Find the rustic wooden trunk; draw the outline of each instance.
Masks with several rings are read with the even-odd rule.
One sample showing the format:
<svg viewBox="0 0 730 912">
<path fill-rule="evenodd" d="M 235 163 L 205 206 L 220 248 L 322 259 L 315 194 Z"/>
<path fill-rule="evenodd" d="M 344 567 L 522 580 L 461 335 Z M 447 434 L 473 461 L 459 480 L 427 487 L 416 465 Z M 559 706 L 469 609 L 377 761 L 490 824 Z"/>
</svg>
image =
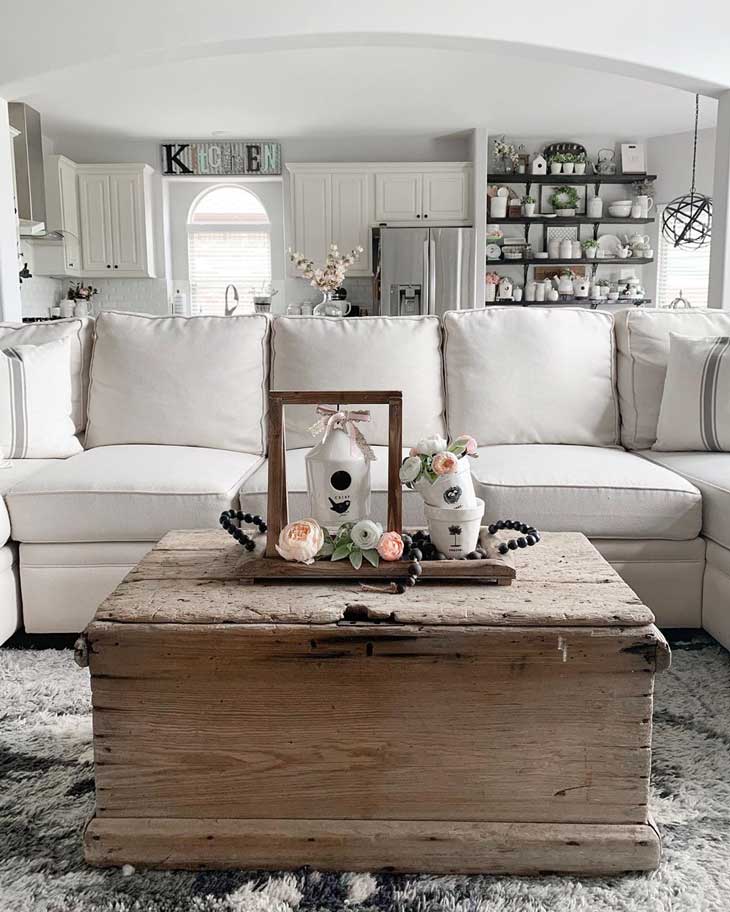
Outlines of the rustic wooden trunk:
<svg viewBox="0 0 730 912">
<path fill-rule="evenodd" d="M 648 610 L 580 534 L 546 535 L 541 546 L 519 555 L 518 578 L 513 587 L 421 584 L 402 597 L 360 591 L 353 583 L 241 586 L 242 550 L 222 532 L 181 532 L 168 534 L 103 604 L 85 634 L 93 691 L 97 810 L 85 833 L 85 851 L 89 863 L 184 867 L 290 868 L 308 865 L 325 869 L 454 872 L 612 872 L 656 867 L 661 845 L 648 811 L 654 673 L 668 664 L 668 649 Z"/>
</svg>

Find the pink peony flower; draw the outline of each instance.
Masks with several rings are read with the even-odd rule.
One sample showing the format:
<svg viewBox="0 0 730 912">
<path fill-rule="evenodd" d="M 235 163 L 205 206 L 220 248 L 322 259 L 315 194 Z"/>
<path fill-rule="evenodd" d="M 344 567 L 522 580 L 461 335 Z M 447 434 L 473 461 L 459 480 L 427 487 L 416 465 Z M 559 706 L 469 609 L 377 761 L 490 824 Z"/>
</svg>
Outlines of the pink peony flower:
<svg viewBox="0 0 730 912">
<path fill-rule="evenodd" d="M 392 531 L 383 533 L 377 546 L 377 551 L 380 557 L 386 561 L 394 561 L 399 560 L 402 556 L 404 548 L 404 544 L 400 535 L 396 532 Z"/>
<path fill-rule="evenodd" d="M 311 564 L 324 543 L 324 534 L 322 529 L 314 519 L 304 519 L 286 525 L 281 531 L 276 549 L 279 554 L 287 561 L 294 561 Z"/>
<path fill-rule="evenodd" d="M 456 439 L 455 444 L 458 445 L 463 446 L 468 455 L 473 455 L 476 453 L 478 446 L 477 441 L 469 435 L 461 435 Z"/>
<path fill-rule="evenodd" d="M 411 447 L 409 451 L 409 455 L 410 457 L 419 456 L 418 451 L 416 447 Z"/>
<path fill-rule="evenodd" d="M 438 453 L 432 458 L 431 468 L 436 475 L 442 476 L 456 472 L 458 465 L 458 459 L 455 454 L 447 451 Z"/>
</svg>

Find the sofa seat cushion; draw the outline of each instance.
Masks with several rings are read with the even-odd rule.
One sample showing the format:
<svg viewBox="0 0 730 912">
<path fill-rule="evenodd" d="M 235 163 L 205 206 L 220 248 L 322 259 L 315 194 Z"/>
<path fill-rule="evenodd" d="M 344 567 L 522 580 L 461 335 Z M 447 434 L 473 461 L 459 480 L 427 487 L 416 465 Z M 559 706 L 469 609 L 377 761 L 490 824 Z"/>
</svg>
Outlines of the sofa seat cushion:
<svg viewBox="0 0 730 912">
<path fill-rule="evenodd" d="M 594 538 L 690 540 L 698 536 L 701 523 L 701 495 L 695 486 L 676 473 L 622 450 L 568 445 L 500 445 L 478 449 L 479 458 L 471 462 L 478 495 L 486 501 L 485 518 L 489 521 L 500 519 L 519 519 L 551 531 L 579 531 Z"/>
<path fill-rule="evenodd" d="M 702 452 L 665 452 L 647 451 L 640 454 L 646 458 L 684 477 L 701 491 L 703 502 L 703 516 L 702 535 L 725 547 L 730 549 L 730 453 Z"/>
<path fill-rule="evenodd" d="M 260 463 L 261 457 L 249 454 L 204 448 L 150 445 L 121 445 L 95 448 L 50 466 L 16 485 L 6 497 L 13 537 L 20 542 L 92 542 L 155 541 L 171 529 L 217 527 L 220 512 L 236 505 L 238 490 L 245 479 Z"/>
<path fill-rule="evenodd" d="M 11 536 L 10 517 L 4 497 L 18 483 L 28 478 L 42 469 L 61 461 L 50 459 L 16 459 L 14 460 L 6 460 L 0 467 L 0 518 L 0 545 L 4 545 Z"/>
<path fill-rule="evenodd" d="M 286 466 L 289 516 L 291 520 L 303 518 L 309 515 L 310 509 L 306 480 L 305 458 L 308 448 L 302 448 L 287 451 Z M 372 446 L 376 459 L 371 465 L 371 516 L 385 526 L 387 519 L 387 470 L 388 448 L 384 446 Z M 246 479 L 240 491 L 240 502 L 247 511 L 255 512 L 265 517 L 267 508 L 268 460 Z M 424 527 L 425 521 L 421 497 L 413 491 L 403 489 L 403 525 Z M 403 450 L 403 456 L 408 456 L 408 450 Z"/>
</svg>

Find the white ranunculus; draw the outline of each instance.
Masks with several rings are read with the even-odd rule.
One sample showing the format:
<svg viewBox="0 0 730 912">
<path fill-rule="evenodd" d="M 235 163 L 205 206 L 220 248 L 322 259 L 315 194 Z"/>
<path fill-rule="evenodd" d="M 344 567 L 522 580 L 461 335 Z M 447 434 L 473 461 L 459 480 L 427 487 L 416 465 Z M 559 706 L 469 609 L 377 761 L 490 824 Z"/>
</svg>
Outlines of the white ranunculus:
<svg viewBox="0 0 730 912">
<path fill-rule="evenodd" d="M 437 434 L 430 437 L 424 438 L 419 441 L 416 446 L 417 452 L 423 455 L 433 455 L 447 449 L 447 440 Z"/>
<path fill-rule="evenodd" d="M 354 545 L 361 550 L 375 549 L 383 533 L 382 526 L 371 520 L 364 519 L 357 522 L 350 531 L 350 538 Z"/>
<path fill-rule="evenodd" d="M 295 561 L 308 564 L 313 562 L 315 557 L 322 547 L 324 540 L 324 534 L 322 529 L 314 519 L 304 519 L 289 524 L 282 529 L 276 547 L 277 552 L 287 561 Z"/>
<path fill-rule="evenodd" d="M 399 475 L 401 482 L 405 484 L 411 483 L 415 481 L 421 473 L 422 465 L 421 460 L 419 456 L 408 456 L 403 462 L 400 468 Z"/>
</svg>

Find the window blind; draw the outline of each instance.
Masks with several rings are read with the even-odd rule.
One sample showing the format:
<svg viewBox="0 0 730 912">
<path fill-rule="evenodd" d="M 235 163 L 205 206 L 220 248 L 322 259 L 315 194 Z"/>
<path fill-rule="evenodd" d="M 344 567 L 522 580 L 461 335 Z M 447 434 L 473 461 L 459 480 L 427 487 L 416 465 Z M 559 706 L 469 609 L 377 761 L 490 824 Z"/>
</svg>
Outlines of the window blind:
<svg viewBox="0 0 730 912">
<path fill-rule="evenodd" d="M 710 243 L 698 249 L 692 250 L 676 248 L 660 234 L 657 276 L 657 307 L 667 307 L 680 293 L 694 307 L 703 308 L 708 306 L 709 287 Z"/>
<path fill-rule="evenodd" d="M 225 287 L 232 282 L 238 289 L 240 301 L 236 314 L 254 312 L 253 295 L 261 292 L 263 286 L 271 281 L 271 249 L 270 234 L 268 230 L 195 230 L 195 226 L 190 226 L 188 236 L 189 273 L 192 312 L 204 314 L 224 314 Z M 233 302 L 229 296 L 229 306 Z"/>
</svg>

